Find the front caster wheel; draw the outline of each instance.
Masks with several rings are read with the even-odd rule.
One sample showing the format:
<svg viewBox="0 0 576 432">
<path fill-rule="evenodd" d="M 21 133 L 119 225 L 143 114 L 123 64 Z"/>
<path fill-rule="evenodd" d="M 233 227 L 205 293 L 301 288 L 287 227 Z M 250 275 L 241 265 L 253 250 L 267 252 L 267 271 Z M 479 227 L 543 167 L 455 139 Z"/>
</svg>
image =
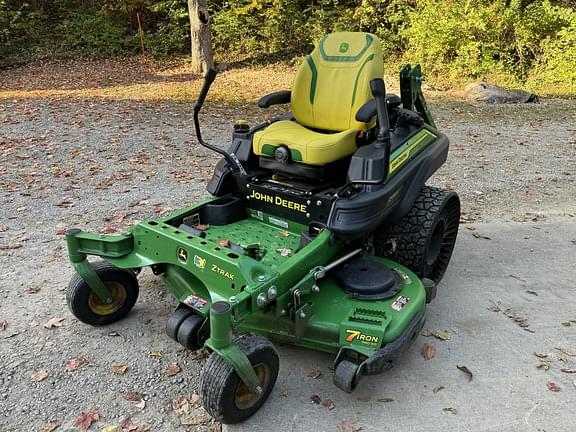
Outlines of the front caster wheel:
<svg viewBox="0 0 576 432">
<path fill-rule="evenodd" d="M 138 281 L 133 272 L 120 269 L 106 262 L 102 261 L 92 264 L 93 269 L 100 278 L 111 294 L 111 301 L 107 303 L 102 301 L 92 290 L 79 274 L 75 274 L 68 286 L 66 297 L 68 306 L 73 315 L 81 321 L 94 326 L 110 324 L 123 318 L 133 307 L 138 297 L 139 291 Z"/>
<path fill-rule="evenodd" d="M 358 381 L 358 366 L 354 363 L 348 360 L 342 360 L 337 364 L 334 374 L 333 381 L 336 386 L 337 387 L 347 393 L 351 393 L 357 387 Z"/>
<path fill-rule="evenodd" d="M 253 367 L 260 384 L 262 391 L 258 394 L 251 392 L 228 363 L 216 353 L 211 354 L 203 370 L 200 383 L 200 394 L 205 410 L 217 420 L 225 424 L 238 423 L 254 414 L 264 404 L 275 384 L 279 369 L 279 361 L 277 352 L 271 343 L 265 338 L 251 334 L 246 334 L 236 338 L 233 342 L 245 353 Z"/>
</svg>

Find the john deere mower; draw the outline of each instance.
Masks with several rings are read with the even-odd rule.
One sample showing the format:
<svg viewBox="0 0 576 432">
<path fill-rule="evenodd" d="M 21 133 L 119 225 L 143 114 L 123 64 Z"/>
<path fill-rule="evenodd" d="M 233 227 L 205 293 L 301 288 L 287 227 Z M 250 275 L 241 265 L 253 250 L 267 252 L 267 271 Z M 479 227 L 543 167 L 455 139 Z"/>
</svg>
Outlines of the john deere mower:
<svg viewBox="0 0 576 432">
<path fill-rule="evenodd" d="M 290 111 L 252 127 L 244 121 L 236 122 L 228 151 L 203 141 L 198 115 L 217 72 L 209 70 L 194 108 L 194 124 L 199 143 L 222 156 L 207 187 L 211 197 L 168 216 L 141 222 L 121 235 L 100 235 L 71 228 L 66 234 L 69 256 L 76 271 L 66 294 L 70 311 L 80 320 L 91 325 L 105 325 L 123 318 L 136 303 L 139 290 L 137 275 L 144 266 L 160 277 L 180 304 L 165 324 L 168 336 L 191 350 L 206 348 L 211 354 L 205 364 L 199 390 L 206 411 L 225 424 L 242 421 L 257 411 L 269 396 L 279 373 L 279 357 L 270 340 L 334 354 L 334 385 L 346 392 L 352 392 L 363 376 L 380 373 L 392 366 L 418 334 L 425 322 L 426 306 L 436 295 L 436 288 L 448 266 L 458 232 L 460 205 L 457 193 L 427 186 L 426 181 L 446 160 L 450 143 L 446 136 L 438 131 L 421 92 L 422 76 L 420 66 L 405 66 L 400 72 L 400 96 L 385 93 L 381 44 L 375 34 L 344 32 L 325 36 L 297 70 L 291 91 L 278 91 L 262 97 L 258 103 L 261 108 L 290 103 Z M 90 264 L 87 256 L 101 256 L 104 260 Z"/>
</svg>

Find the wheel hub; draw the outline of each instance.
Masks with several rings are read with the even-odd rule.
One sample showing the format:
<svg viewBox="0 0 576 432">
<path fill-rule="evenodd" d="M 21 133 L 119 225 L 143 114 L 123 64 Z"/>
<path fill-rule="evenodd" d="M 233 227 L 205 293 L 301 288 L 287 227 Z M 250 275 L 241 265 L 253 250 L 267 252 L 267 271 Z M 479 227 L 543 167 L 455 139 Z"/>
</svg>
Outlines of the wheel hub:
<svg viewBox="0 0 576 432">
<path fill-rule="evenodd" d="M 258 402 L 262 395 L 262 389 L 267 388 L 270 380 L 270 370 L 265 364 L 259 363 L 253 367 L 255 373 L 259 382 L 260 392 L 253 392 L 248 388 L 244 382 L 240 381 L 240 382 L 236 389 L 234 398 L 237 409 L 244 410 L 251 408 Z"/>
<path fill-rule="evenodd" d="M 93 292 L 89 295 L 88 303 L 89 307 L 93 313 L 100 315 L 109 315 L 114 313 L 119 310 L 126 300 L 127 294 L 125 289 L 119 282 L 109 282 L 111 281 L 103 283 L 110 292 L 110 298 L 103 301 Z"/>
</svg>

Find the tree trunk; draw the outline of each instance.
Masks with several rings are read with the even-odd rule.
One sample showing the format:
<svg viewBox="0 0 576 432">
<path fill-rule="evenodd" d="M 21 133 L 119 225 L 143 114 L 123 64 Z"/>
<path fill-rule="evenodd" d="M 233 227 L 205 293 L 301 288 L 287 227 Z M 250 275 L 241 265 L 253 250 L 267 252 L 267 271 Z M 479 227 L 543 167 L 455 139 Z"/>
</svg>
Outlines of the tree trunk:
<svg viewBox="0 0 576 432">
<path fill-rule="evenodd" d="M 191 61 L 193 72 L 198 73 L 204 73 L 210 68 L 214 67 L 211 38 L 210 19 L 205 4 L 205 0 L 188 0 L 188 6 L 190 22 L 191 38 L 191 52 L 192 56 Z"/>
</svg>

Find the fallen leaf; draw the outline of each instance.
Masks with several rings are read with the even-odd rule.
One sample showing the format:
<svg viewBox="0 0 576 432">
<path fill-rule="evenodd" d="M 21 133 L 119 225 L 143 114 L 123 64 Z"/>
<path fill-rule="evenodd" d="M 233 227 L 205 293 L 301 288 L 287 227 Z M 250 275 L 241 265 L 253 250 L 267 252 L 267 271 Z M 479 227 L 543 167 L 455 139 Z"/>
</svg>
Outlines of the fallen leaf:
<svg viewBox="0 0 576 432">
<path fill-rule="evenodd" d="M 127 418 L 121 422 L 120 427 L 121 432 L 132 432 L 138 430 L 138 426 L 136 426 L 132 421 L 130 417 Z"/>
<path fill-rule="evenodd" d="M 96 413 L 92 412 L 88 411 L 90 412 L 84 412 L 75 420 L 74 425 L 74 426 L 79 428 L 85 430 L 89 429 L 92 424 L 93 423 L 98 421 L 100 416 Z"/>
<path fill-rule="evenodd" d="M 5 331 L 8 325 L 8 324 L 6 320 L 0 320 L 0 330 Z"/>
<path fill-rule="evenodd" d="M 527 290 L 526 293 L 536 296 L 538 296 L 538 293 L 535 291 L 531 290 Z"/>
<path fill-rule="evenodd" d="M 144 396 L 142 393 L 136 392 L 127 392 L 123 393 L 123 398 L 128 401 L 138 402 L 142 400 L 143 400 Z"/>
<path fill-rule="evenodd" d="M 280 236 L 285 237 L 287 237 L 291 234 L 286 230 L 282 230 L 284 231 L 280 231 Z"/>
<path fill-rule="evenodd" d="M 480 239 L 491 240 L 491 238 L 480 234 L 481 233 L 476 232 L 472 232 L 473 237 L 477 239 Z"/>
<path fill-rule="evenodd" d="M 26 288 L 25 293 L 30 294 L 34 294 L 38 293 L 41 289 L 40 287 L 31 287 L 27 289 Z"/>
<path fill-rule="evenodd" d="M 424 337 L 429 337 L 433 335 L 433 332 L 428 329 L 425 329 L 421 331 L 420 335 Z"/>
<path fill-rule="evenodd" d="M 332 400 L 328 399 L 326 399 L 322 402 L 322 406 L 326 408 L 330 411 L 334 409 L 335 407 L 335 405 Z"/>
<path fill-rule="evenodd" d="M 469 381 L 471 381 L 473 377 L 473 373 L 465 366 L 458 366 L 457 364 L 457 369 L 458 369 L 467 375 L 469 379 Z"/>
<path fill-rule="evenodd" d="M 202 417 L 183 419 L 180 420 L 181 425 L 186 426 L 196 426 L 205 424 L 211 421 L 213 417 L 207 416 L 202 416 Z"/>
<path fill-rule="evenodd" d="M 224 239 L 218 241 L 219 246 L 223 248 L 226 248 L 230 246 L 230 240 Z"/>
<path fill-rule="evenodd" d="M 172 409 L 178 414 L 188 414 L 190 411 L 190 403 L 186 397 L 179 397 L 181 398 L 173 399 L 171 402 Z"/>
<path fill-rule="evenodd" d="M 321 376 L 321 372 L 320 369 L 314 368 L 310 370 L 307 375 L 309 377 L 315 379 L 319 378 Z"/>
<path fill-rule="evenodd" d="M 49 329 L 51 329 L 57 327 L 61 327 L 63 319 L 65 318 L 50 318 L 47 322 L 43 324 L 44 328 Z"/>
<path fill-rule="evenodd" d="M 31 374 L 31 377 L 34 382 L 38 382 L 42 381 L 48 377 L 48 372 L 45 370 L 39 370 L 41 371 L 37 371 Z"/>
<path fill-rule="evenodd" d="M 17 244 L 5 245 L 0 245 L 0 250 L 14 250 L 23 247 L 23 245 L 19 243 L 15 243 Z"/>
<path fill-rule="evenodd" d="M 553 392 L 559 392 L 560 390 L 560 388 L 556 383 L 552 382 L 548 382 L 547 385 L 548 389 Z"/>
<path fill-rule="evenodd" d="M 111 367 L 113 373 L 117 375 L 124 375 L 126 372 L 128 368 L 128 365 L 124 364 L 113 364 Z"/>
<path fill-rule="evenodd" d="M 292 250 L 288 248 L 280 248 L 276 250 L 281 256 L 286 257 L 290 257 L 292 254 Z"/>
<path fill-rule="evenodd" d="M 348 420 L 342 420 L 338 425 L 338 431 L 341 432 L 358 432 L 362 430 L 362 426 L 357 426 L 355 423 Z"/>
<path fill-rule="evenodd" d="M 182 370 L 176 362 L 171 362 L 165 370 L 165 373 L 167 377 L 173 376 L 177 374 Z"/>
<path fill-rule="evenodd" d="M 83 364 L 88 360 L 84 357 L 78 357 L 80 358 L 76 358 L 66 361 L 64 367 L 65 371 L 70 372 L 72 372 L 76 370 Z"/>
<path fill-rule="evenodd" d="M 500 306 L 492 302 L 491 303 L 491 304 L 487 309 L 494 312 L 500 312 L 501 310 Z"/>
<path fill-rule="evenodd" d="M 141 410 L 144 410 L 146 405 L 146 402 L 143 398 L 141 401 L 135 404 L 135 407 Z"/>
<path fill-rule="evenodd" d="M 540 353 L 534 352 L 534 355 L 539 358 L 543 359 L 548 357 L 548 354 L 542 353 Z"/>
<path fill-rule="evenodd" d="M 312 395 L 310 398 L 311 401 L 315 404 L 320 404 L 321 402 L 321 398 L 317 395 Z"/>
<path fill-rule="evenodd" d="M 445 407 L 447 408 L 443 408 L 443 411 L 452 413 L 453 414 L 457 414 L 457 409 L 453 407 Z"/>
<path fill-rule="evenodd" d="M 282 389 L 279 394 L 280 397 L 288 397 L 288 389 Z"/>
<path fill-rule="evenodd" d="M 395 400 L 391 398 L 381 398 L 377 399 L 378 402 L 387 403 L 392 402 Z"/>
<path fill-rule="evenodd" d="M 54 418 L 43 424 L 39 427 L 38 431 L 41 432 L 52 432 L 58 428 L 62 423 L 62 421 L 58 419 Z"/>
<path fill-rule="evenodd" d="M 433 335 L 434 336 L 438 339 L 445 341 L 451 340 L 452 335 L 450 331 L 446 330 L 438 330 L 434 332 Z"/>
<path fill-rule="evenodd" d="M 434 346 L 433 345 L 428 343 L 424 343 L 421 350 L 421 354 L 425 360 L 429 360 L 433 358 L 435 354 L 436 350 Z"/>
<path fill-rule="evenodd" d="M 545 361 L 541 360 L 536 364 L 536 368 L 538 369 L 549 370 L 550 366 L 550 362 L 549 361 Z"/>
<path fill-rule="evenodd" d="M 572 368 L 564 368 L 560 369 L 562 372 L 572 374 L 572 373 L 576 373 L 576 369 Z"/>
<path fill-rule="evenodd" d="M 149 356 L 152 357 L 161 357 L 162 355 L 163 354 L 159 351 L 151 351 L 150 353 L 149 351 Z"/>
<path fill-rule="evenodd" d="M 433 389 L 433 393 L 435 394 L 444 389 L 446 388 L 443 386 L 438 386 Z"/>
<path fill-rule="evenodd" d="M 116 331 L 111 331 L 113 332 L 108 333 L 108 336 L 115 337 L 121 336 L 121 334 Z"/>
<path fill-rule="evenodd" d="M 110 426 L 106 426 L 101 429 L 100 432 L 117 432 L 119 431 L 118 426 L 114 425 L 108 425 Z"/>
<path fill-rule="evenodd" d="M 564 354 L 564 355 L 569 356 L 576 356 L 576 352 L 572 352 L 562 348 L 554 348 L 557 350 Z"/>
</svg>

